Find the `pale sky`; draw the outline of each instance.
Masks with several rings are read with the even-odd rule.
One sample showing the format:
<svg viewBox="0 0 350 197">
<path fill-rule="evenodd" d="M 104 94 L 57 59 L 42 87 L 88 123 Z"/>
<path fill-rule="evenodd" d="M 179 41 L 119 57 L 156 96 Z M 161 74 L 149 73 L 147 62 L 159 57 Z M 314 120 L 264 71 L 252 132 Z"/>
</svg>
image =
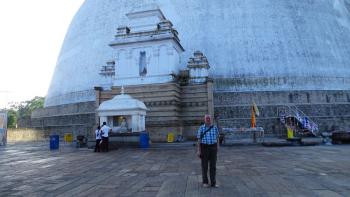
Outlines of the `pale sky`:
<svg viewBox="0 0 350 197">
<path fill-rule="evenodd" d="M 84 0 L 0 0 L 0 108 L 5 107 L 8 102 L 29 100 L 37 96 L 46 96 L 47 92 L 65 34 L 72 19 Z"/>
</svg>

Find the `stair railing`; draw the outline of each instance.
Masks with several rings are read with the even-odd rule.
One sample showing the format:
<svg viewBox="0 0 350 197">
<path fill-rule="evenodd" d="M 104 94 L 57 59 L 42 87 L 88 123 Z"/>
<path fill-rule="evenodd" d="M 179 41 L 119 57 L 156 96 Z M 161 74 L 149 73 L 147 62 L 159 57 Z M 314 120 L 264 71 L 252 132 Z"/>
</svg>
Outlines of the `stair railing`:
<svg viewBox="0 0 350 197">
<path fill-rule="evenodd" d="M 278 109 L 278 114 L 280 118 L 281 123 L 285 125 L 288 124 L 285 122 L 285 118 L 288 117 L 293 117 L 299 121 L 302 125 L 303 128 L 308 130 L 315 136 L 319 135 L 319 133 L 318 124 L 312 120 L 301 110 L 296 106 L 294 105 L 286 105 L 279 108 Z"/>
</svg>

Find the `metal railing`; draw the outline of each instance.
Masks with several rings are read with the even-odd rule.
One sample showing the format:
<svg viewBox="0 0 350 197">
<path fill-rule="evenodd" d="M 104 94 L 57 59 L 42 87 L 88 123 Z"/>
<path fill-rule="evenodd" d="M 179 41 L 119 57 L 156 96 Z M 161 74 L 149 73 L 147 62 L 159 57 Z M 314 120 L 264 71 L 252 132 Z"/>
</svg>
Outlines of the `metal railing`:
<svg viewBox="0 0 350 197">
<path fill-rule="evenodd" d="M 318 125 L 315 121 L 311 120 L 309 116 L 308 116 L 301 110 L 296 106 L 294 105 L 286 105 L 278 108 L 278 115 L 282 124 L 287 125 L 286 119 L 290 117 L 291 117 L 298 121 L 300 125 L 302 130 L 306 130 L 309 131 L 315 136 L 319 135 L 319 130 Z M 300 133 L 301 131 L 297 129 L 294 131 Z"/>
</svg>

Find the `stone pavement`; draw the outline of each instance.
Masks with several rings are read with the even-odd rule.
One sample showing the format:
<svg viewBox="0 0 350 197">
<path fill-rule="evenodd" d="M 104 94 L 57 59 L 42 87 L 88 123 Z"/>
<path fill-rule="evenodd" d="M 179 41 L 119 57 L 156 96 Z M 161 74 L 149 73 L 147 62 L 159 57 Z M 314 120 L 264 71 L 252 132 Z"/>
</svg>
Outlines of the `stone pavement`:
<svg viewBox="0 0 350 197">
<path fill-rule="evenodd" d="M 167 197 L 172 196 L 299 196 L 350 196 L 350 146 L 346 145 L 338 146 L 281 147 L 244 146 L 222 147 L 219 154 L 218 163 L 218 182 L 221 188 L 201 188 L 200 162 L 195 156 L 194 147 L 189 146 L 179 149 L 175 147 L 162 149 L 158 148 L 146 150 L 134 149 L 121 149 L 105 153 L 95 153 L 91 150 L 83 148 L 78 149 L 67 146 L 61 146 L 59 151 L 49 151 L 47 144 L 11 144 L 6 147 L 0 147 L 0 196 L 118 196 L 140 196 L 144 197 L 151 196 Z"/>
</svg>

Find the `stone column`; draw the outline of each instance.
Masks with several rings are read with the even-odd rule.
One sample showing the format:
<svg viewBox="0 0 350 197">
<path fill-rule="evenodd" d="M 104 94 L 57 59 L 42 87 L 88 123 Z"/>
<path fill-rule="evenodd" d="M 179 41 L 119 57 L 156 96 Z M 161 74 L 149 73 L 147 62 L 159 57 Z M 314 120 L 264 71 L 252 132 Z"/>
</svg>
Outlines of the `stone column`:
<svg viewBox="0 0 350 197">
<path fill-rule="evenodd" d="M 132 132 L 139 132 L 140 119 L 138 114 L 134 114 L 136 115 L 132 115 Z"/>
<path fill-rule="evenodd" d="M 140 131 L 145 131 L 146 130 L 145 125 L 145 115 L 141 115 L 140 118 Z"/>
</svg>

